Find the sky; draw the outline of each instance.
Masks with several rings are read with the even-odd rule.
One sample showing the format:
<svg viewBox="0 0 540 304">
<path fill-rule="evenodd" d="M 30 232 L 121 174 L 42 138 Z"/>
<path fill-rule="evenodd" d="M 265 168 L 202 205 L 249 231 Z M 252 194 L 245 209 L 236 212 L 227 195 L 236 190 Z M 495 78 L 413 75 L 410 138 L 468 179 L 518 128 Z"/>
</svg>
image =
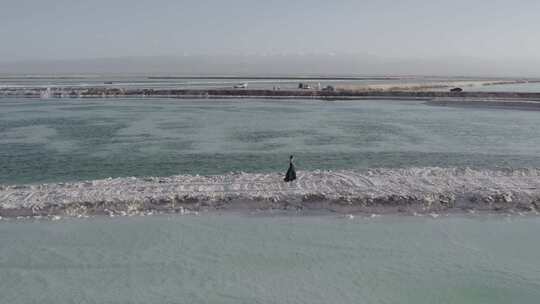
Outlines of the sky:
<svg viewBox="0 0 540 304">
<path fill-rule="evenodd" d="M 501 1 L 497 0 L 459 0 L 451 1 L 429 0 L 344 0 L 340 1 L 304 0 L 123 0 L 0 0 L 0 62 L 16 62 L 32 60 L 68 60 L 148 56 L 175 56 L 239 54 L 260 56 L 316 54 L 336 55 L 351 54 L 366 58 L 376 57 L 385 59 L 424 62 L 440 61 L 446 58 L 486 61 L 497 63 L 520 62 L 532 62 L 540 67 L 540 24 L 539 19 L 540 1 L 534 0 Z"/>
</svg>

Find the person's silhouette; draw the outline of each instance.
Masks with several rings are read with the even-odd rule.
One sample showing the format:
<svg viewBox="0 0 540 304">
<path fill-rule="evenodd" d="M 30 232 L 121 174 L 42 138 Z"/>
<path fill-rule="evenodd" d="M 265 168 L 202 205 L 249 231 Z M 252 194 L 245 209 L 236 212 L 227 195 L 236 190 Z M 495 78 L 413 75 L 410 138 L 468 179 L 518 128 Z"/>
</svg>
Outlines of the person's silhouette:
<svg viewBox="0 0 540 304">
<path fill-rule="evenodd" d="M 293 163 L 293 155 L 291 155 L 290 158 L 289 167 L 286 173 L 286 175 L 284 179 L 285 182 L 291 182 L 295 180 L 296 178 L 296 174 L 295 167 Z"/>
</svg>

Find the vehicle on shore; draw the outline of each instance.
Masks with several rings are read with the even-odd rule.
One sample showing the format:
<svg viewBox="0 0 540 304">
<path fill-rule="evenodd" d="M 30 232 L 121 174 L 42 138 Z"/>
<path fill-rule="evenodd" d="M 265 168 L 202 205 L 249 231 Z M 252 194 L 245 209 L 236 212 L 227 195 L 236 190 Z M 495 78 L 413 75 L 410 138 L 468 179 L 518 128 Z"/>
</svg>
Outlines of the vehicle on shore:
<svg viewBox="0 0 540 304">
<path fill-rule="evenodd" d="M 236 89 L 247 89 L 248 87 L 248 83 L 242 83 L 240 84 L 234 85 L 233 88 Z"/>
</svg>

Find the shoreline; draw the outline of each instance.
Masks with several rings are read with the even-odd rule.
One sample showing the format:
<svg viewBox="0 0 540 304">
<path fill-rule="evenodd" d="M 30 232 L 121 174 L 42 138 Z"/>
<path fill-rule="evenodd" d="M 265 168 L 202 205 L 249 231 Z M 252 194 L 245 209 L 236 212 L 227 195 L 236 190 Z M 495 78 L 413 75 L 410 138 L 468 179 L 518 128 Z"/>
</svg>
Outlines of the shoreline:
<svg viewBox="0 0 540 304">
<path fill-rule="evenodd" d="M 326 212 L 336 214 L 390 214 L 417 215 L 484 212 L 509 214 L 516 213 L 537 214 L 540 209 L 540 169 L 498 170 L 475 170 L 467 168 L 410 168 L 406 169 L 384 169 L 328 171 L 299 171 L 299 180 L 292 183 L 283 183 L 281 174 L 233 173 L 215 176 L 201 176 L 183 175 L 167 177 L 119 178 L 81 182 L 31 185 L 0 186 L 0 218 L 65 216 L 76 217 L 101 215 L 116 216 L 163 214 L 190 214 L 202 212 Z"/>
<path fill-rule="evenodd" d="M 118 98 L 141 97 L 173 98 L 289 98 L 326 99 L 385 98 L 391 99 L 395 98 L 430 99 L 446 98 L 455 99 L 487 99 L 491 100 L 508 99 L 513 100 L 536 101 L 540 102 L 540 92 L 494 92 L 466 91 L 462 92 L 411 90 L 337 90 L 331 91 L 307 89 L 289 90 L 255 89 L 153 89 L 147 88 L 125 89 L 110 87 L 86 87 L 38 88 L 9 88 L 0 88 L 0 97 L 23 98 L 40 98 L 44 99 L 51 98 L 109 98 L 114 97 Z"/>
<path fill-rule="evenodd" d="M 427 91 L 386 91 L 382 90 L 360 91 L 339 90 L 334 92 L 315 90 L 265 90 L 243 89 L 212 89 L 208 90 L 194 89 L 161 90 L 153 89 L 123 89 L 99 87 L 91 88 L 65 88 L 61 90 L 46 90 L 41 88 L 31 89 L 0 89 L 0 98 L 24 98 L 45 100 L 50 99 L 83 99 L 142 98 L 150 100 L 159 98 L 180 99 L 204 99 L 208 100 L 245 99 L 292 100 L 352 101 L 357 100 L 384 100 L 407 101 L 422 101 L 431 106 L 453 107 L 490 108 L 494 109 L 540 111 L 540 93 L 518 92 L 463 92 Z"/>
</svg>

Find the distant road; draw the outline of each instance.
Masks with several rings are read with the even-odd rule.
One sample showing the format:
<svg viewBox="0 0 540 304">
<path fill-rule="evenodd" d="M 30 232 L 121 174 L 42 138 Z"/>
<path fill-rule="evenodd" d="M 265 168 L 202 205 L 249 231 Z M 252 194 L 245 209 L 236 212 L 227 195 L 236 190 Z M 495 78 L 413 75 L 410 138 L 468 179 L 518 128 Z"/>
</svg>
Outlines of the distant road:
<svg viewBox="0 0 540 304">
<path fill-rule="evenodd" d="M 412 77 L 383 76 L 377 77 L 370 76 L 372 77 L 359 77 L 349 76 L 351 77 L 343 76 L 336 77 L 326 76 L 291 76 L 287 77 L 273 76 L 268 77 L 260 76 L 250 76 L 246 77 L 238 76 L 150 76 L 146 79 L 160 80 L 167 79 L 179 79 L 183 80 L 196 79 L 209 79 L 232 80 L 396 80 L 410 78 Z"/>
</svg>

